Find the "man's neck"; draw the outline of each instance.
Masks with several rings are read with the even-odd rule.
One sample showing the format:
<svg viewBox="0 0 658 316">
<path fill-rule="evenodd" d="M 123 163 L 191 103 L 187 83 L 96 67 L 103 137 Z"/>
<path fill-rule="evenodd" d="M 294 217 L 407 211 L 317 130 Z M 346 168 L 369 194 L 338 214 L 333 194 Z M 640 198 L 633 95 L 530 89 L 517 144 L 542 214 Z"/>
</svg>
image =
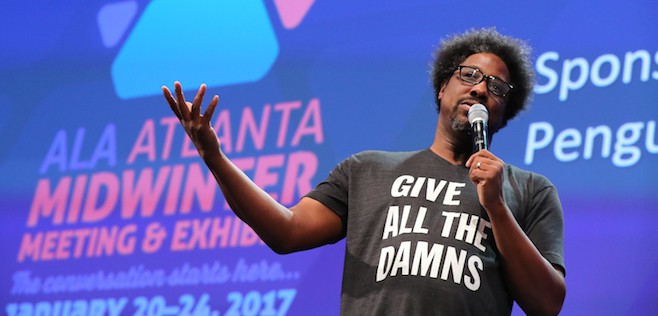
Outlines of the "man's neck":
<svg viewBox="0 0 658 316">
<path fill-rule="evenodd" d="M 454 165 L 464 165 L 464 164 L 472 154 L 472 145 L 470 139 L 463 134 L 459 135 L 455 135 L 455 133 L 444 133 L 437 129 L 434 140 L 430 148 L 437 155 Z"/>
</svg>

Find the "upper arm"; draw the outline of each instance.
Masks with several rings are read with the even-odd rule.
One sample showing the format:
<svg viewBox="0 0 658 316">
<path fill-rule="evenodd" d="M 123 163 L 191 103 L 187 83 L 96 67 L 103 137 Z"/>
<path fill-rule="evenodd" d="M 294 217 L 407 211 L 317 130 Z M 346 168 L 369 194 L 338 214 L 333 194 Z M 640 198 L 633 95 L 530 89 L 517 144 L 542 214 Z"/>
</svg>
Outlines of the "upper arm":
<svg viewBox="0 0 658 316">
<path fill-rule="evenodd" d="M 291 222 L 290 229 L 287 233 L 286 249 L 280 249 L 276 252 L 287 253 L 313 248 L 338 241 L 342 238 L 342 223 L 340 217 L 325 205 L 314 199 L 307 197 L 303 197 L 298 203 L 290 208 L 291 214 Z"/>
</svg>

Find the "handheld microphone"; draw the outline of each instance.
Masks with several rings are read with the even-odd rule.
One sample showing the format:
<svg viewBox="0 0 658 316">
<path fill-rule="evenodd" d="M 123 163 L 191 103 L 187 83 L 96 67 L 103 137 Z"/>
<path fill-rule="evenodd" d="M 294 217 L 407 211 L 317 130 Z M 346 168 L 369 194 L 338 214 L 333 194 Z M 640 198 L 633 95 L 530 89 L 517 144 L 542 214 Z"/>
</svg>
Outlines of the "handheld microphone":
<svg viewBox="0 0 658 316">
<path fill-rule="evenodd" d="M 489 116 L 488 112 L 485 106 L 478 103 L 471 106 L 468 112 L 468 119 L 471 126 L 471 134 L 473 138 L 474 149 L 476 152 L 484 149 L 488 149 L 487 127 Z"/>
</svg>

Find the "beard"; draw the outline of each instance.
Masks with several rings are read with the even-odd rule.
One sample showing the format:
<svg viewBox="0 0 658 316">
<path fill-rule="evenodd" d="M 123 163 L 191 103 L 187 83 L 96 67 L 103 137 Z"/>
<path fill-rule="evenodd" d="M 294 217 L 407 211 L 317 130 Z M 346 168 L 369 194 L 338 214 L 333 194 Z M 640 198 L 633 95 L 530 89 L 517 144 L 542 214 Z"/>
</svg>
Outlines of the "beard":
<svg viewBox="0 0 658 316">
<path fill-rule="evenodd" d="M 459 107 L 462 103 L 469 100 L 476 103 L 486 104 L 486 99 L 482 98 L 478 98 L 467 96 L 468 97 L 459 98 L 454 106 L 450 119 L 450 123 L 453 130 L 456 131 L 464 132 L 468 135 L 470 133 L 471 125 L 468 119 L 468 113 L 467 113 L 460 112 Z M 463 113 L 463 116 L 459 115 Z"/>
<path fill-rule="evenodd" d="M 462 120 L 459 120 L 458 118 L 455 118 L 451 119 L 451 125 L 453 130 L 458 131 L 466 132 L 470 132 L 471 125 L 469 123 Z"/>
<path fill-rule="evenodd" d="M 455 110 L 452 114 L 450 118 L 450 123 L 453 130 L 454 131 L 469 133 L 470 131 L 471 125 L 468 121 L 467 117 L 465 116 L 460 115 L 460 113 L 457 108 L 455 106 Z"/>
</svg>

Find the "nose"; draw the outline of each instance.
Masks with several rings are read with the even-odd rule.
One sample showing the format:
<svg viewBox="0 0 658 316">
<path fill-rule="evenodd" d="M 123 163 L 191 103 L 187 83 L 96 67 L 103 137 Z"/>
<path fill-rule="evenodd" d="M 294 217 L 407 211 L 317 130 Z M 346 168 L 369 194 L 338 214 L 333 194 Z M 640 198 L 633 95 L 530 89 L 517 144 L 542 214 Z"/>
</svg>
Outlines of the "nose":
<svg viewBox="0 0 658 316">
<path fill-rule="evenodd" d="M 486 80 L 483 80 L 483 81 L 477 84 L 472 86 L 470 90 L 470 95 L 479 99 L 485 99 L 487 95 L 488 91 L 487 84 Z"/>
</svg>

